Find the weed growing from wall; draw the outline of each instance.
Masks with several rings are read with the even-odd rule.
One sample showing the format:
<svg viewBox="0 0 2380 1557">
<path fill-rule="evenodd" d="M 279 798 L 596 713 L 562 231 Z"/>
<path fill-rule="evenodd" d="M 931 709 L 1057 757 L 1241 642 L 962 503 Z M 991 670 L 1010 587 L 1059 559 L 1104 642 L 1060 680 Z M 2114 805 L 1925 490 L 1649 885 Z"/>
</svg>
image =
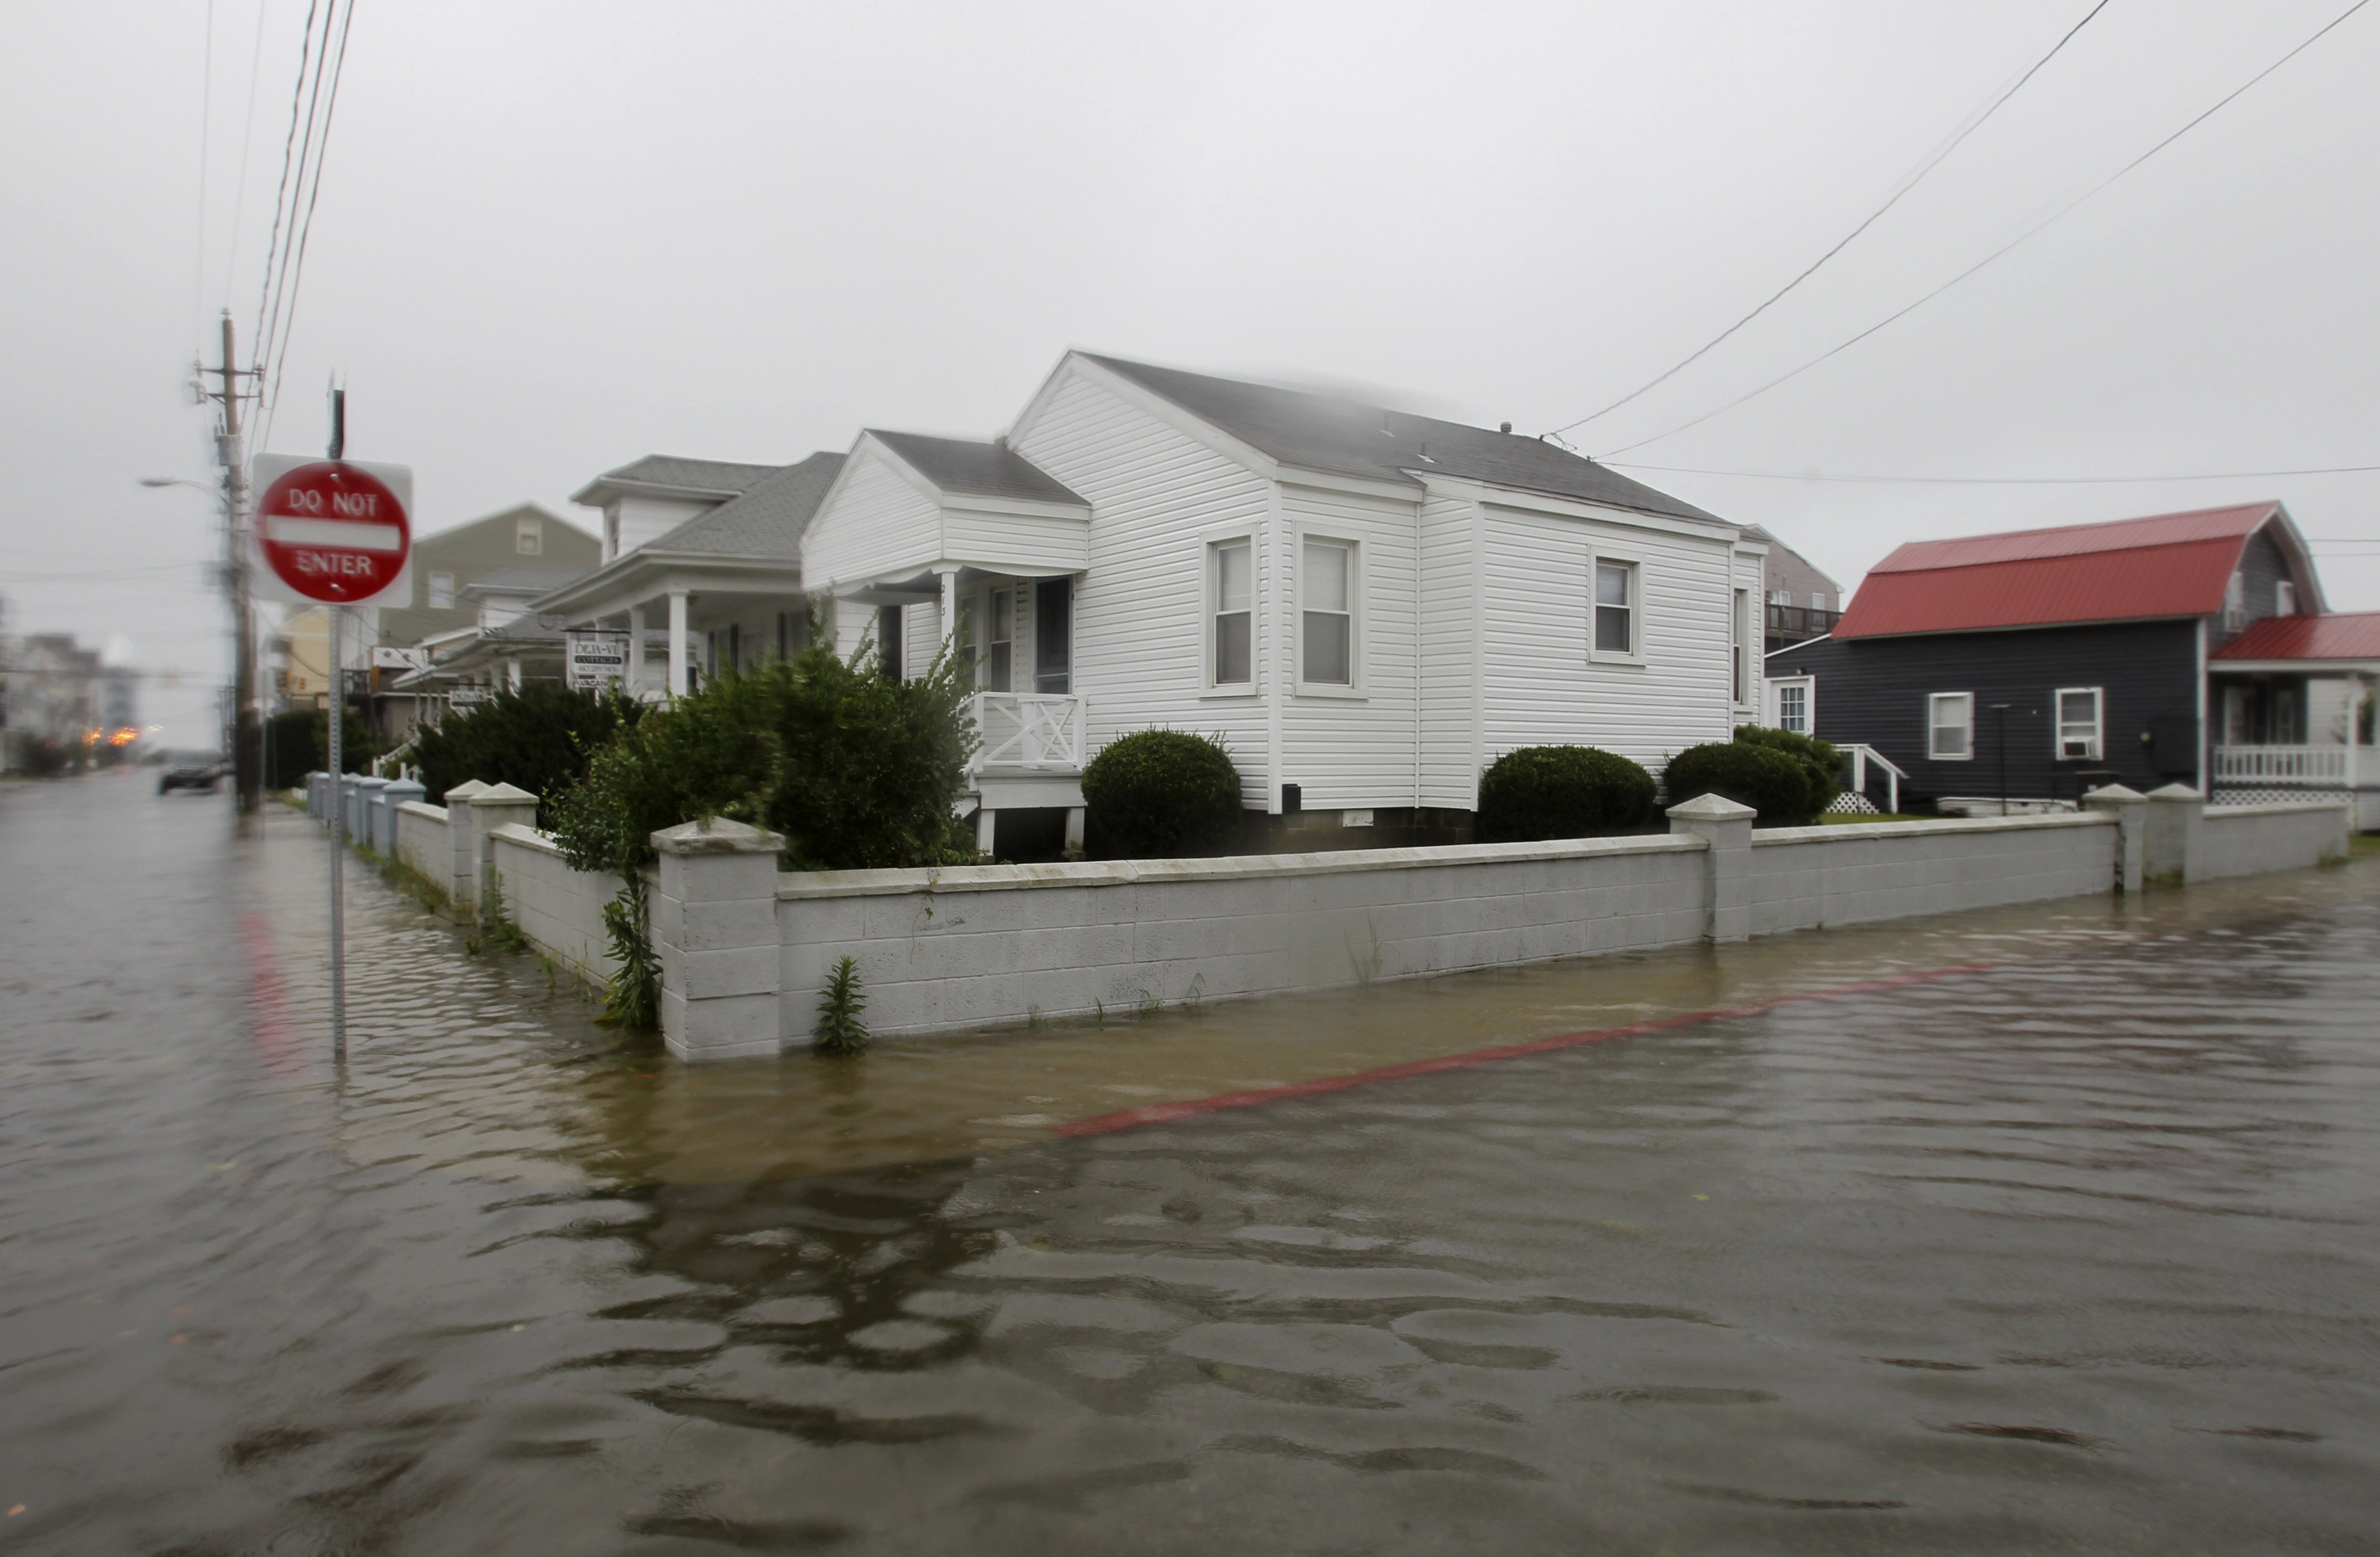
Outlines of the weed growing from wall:
<svg viewBox="0 0 2380 1557">
<path fill-rule="evenodd" d="M 869 1036 L 859 1016 L 866 1004 L 854 958 L 846 955 L 839 960 L 821 992 L 814 1035 L 816 1051 L 828 1055 L 855 1055 L 866 1048 Z"/>
</svg>

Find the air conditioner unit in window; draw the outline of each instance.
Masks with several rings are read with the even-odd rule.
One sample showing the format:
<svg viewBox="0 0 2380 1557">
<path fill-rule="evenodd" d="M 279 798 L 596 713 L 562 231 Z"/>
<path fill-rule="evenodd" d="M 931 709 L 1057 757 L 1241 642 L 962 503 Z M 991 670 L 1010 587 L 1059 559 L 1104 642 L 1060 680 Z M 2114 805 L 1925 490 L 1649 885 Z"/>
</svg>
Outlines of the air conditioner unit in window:
<svg viewBox="0 0 2380 1557">
<path fill-rule="evenodd" d="M 2061 740 L 2061 756 L 2068 758 L 2090 758 L 2096 755 L 2093 748 L 2093 742 L 2085 738 L 2069 738 Z"/>
</svg>

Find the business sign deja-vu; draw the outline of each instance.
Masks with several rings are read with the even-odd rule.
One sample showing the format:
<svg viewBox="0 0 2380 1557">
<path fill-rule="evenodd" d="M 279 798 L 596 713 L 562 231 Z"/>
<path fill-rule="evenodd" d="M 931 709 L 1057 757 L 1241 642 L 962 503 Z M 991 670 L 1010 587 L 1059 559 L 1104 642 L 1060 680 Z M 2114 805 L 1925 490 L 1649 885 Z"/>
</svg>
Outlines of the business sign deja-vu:
<svg viewBox="0 0 2380 1557">
<path fill-rule="evenodd" d="M 403 466 L 260 455 L 253 462 L 255 543 L 262 567 L 258 579 L 262 592 L 296 600 L 341 605 L 368 603 L 395 595 L 390 603 L 409 603 L 411 471 Z"/>
</svg>

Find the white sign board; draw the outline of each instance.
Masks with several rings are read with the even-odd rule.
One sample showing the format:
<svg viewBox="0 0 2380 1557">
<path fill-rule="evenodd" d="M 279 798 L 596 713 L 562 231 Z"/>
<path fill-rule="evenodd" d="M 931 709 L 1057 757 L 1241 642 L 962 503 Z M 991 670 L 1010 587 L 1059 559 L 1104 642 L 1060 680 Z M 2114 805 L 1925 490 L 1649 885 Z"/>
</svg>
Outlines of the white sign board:
<svg viewBox="0 0 2380 1557">
<path fill-rule="evenodd" d="M 374 645 L 370 651 L 370 665 L 376 669 L 405 671 L 425 671 L 430 668 L 430 651 L 427 648 L 382 646 Z"/>
<path fill-rule="evenodd" d="M 626 678 L 630 634 L 618 629 L 576 629 L 565 632 L 565 668 L 567 684 L 574 689 L 601 692 Z"/>
<path fill-rule="evenodd" d="M 448 692 L 448 701 L 451 707 L 460 709 L 476 707 L 492 699 L 494 695 L 493 688 L 476 686 L 456 686 Z"/>
</svg>

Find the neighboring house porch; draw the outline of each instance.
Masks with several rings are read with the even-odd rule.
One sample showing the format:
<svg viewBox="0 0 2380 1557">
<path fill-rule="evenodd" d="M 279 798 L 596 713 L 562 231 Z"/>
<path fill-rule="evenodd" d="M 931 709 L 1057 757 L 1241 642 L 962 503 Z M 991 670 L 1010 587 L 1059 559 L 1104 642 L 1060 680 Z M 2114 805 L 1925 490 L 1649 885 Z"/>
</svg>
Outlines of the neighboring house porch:
<svg viewBox="0 0 2380 1557">
<path fill-rule="evenodd" d="M 2215 798 L 2244 802 L 2336 796 L 2356 799 L 2360 829 L 2380 831 L 2380 748 L 2375 742 L 2375 703 L 2380 703 L 2380 613 L 2265 617 L 2222 647 L 2208 661 L 2208 694 L 2214 741 L 2211 777 Z"/>
</svg>

